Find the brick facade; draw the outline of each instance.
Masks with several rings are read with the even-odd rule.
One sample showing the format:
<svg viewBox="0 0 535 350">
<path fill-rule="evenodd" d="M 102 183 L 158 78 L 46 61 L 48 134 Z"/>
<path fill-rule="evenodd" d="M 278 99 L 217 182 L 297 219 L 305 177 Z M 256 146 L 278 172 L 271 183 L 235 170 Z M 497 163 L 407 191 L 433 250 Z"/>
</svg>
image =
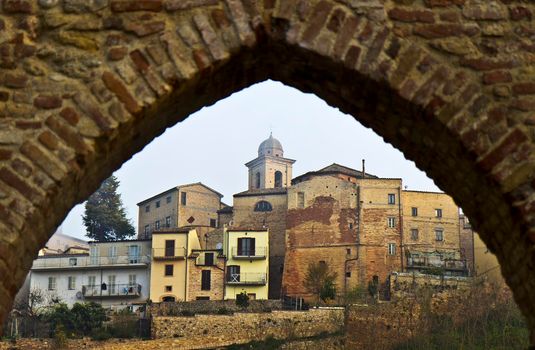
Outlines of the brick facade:
<svg viewBox="0 0 535 350">
<path fill-rule="evenodd" d="M 188 301 L 193 300 L 197 300 L 200 298 L 209 298 L 209 300 L 224 300 L 224 293 L 225 261 L 224 257 L 220 254 L 220 251 L 213 250 L 211 251 L 195 251 L 188 259 Z M 210 288 L 203 291 L 202 280 L 203 271 L 210 271 Z M 214 260 L 213 258 L 214 265 L 206 265 L 205 254 L 207 252 L 213 254 Z"/>
<path fill-rule="evenodd" d="M 0 272 L 5 277 L 0 285 L 0 319 L 5 317 L 34 257 L 74 204 L 84 201 L 114 170 L 166 129 L 197 110 L 254 83 L 270 78 L 315 94 L 370 127 L 422 169 L 461 206 L 491 252 L 495 254 L 531 329 L 535 329 L 535 305 L 533 263 L 535 237 L 533 207 L 535 202 L 533 149 L 534 75 L 531 71 L 533 45 L 530 23 L 535 4 L 506 1 L 352 1 L 316 0 L 310 1 L 268 0 L 182 1 L 172 0 L 103 2 L 4 0 L 1 7 L 0 30 L 1 38 L 0 141 Z"/>
</svg>

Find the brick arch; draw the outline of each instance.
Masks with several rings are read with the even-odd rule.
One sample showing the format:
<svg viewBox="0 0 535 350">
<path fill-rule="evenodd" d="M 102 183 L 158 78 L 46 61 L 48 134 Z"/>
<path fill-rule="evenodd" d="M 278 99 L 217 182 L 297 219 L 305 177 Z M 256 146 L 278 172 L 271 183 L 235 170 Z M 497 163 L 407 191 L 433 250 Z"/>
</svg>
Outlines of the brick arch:
<svg viewBox="0 0 535 350">
<path fill-rule="evenodd" d="M 535 240 L 534 215 L 533 102 L 527 96 L 535 93 L 530 65 L 533 59 L 531 16 L 535 5 L 517 5 L 493 0 L 484 5 L 468 0 L 383 1 L 375 0 L 150 0 L 3 0 L 0 21 L 0 263 L 0 318 L 4 317 L 37 252 L 74 204 L 82 201 L 113 171 L 167 128 L 197 110 L 254 83 L 270 78 L 318 96 L 370 127 L 414 161 L 462 206 L 491 250 L 498 255 L 505 277 L 533 330 L 535 326 L 535 295 L 530 292 L 535 284 L 533 244 Z"/>
</svg>

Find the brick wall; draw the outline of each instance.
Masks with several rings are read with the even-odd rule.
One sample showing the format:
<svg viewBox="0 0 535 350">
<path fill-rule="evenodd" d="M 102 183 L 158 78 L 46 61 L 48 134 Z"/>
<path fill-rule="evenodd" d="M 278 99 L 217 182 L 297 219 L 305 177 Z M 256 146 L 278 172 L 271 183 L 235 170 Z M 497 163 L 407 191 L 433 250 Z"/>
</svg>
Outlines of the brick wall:
<svg viewBox="0 0 535 350">
<path fill-rule="evenodd" d="M 224 271 L 225 265 L 223 257 L 218 257 L 216 253 L 214 253 L 214 260 L 215 266 L 206 266 L 197 264 L 197 258 L 188 257 L 188 300 L 195 300 L 199 297 L 207 297 L 211 300 L 223 300 L 224 296 L 224 279 L 225 273 Z M 210 271 L 210 290 L 202 290 L 202 271 Z"/>
</svg>

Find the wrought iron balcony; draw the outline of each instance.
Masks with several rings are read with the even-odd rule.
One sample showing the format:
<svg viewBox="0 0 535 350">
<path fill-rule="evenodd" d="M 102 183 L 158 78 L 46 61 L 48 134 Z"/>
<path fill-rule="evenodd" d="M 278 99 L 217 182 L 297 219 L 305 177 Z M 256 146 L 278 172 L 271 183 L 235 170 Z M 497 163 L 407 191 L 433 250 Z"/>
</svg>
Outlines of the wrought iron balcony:
<svg viewBox="0 0 535 350">
<path fill-rule="evenodd" d="M 153 257 L 154 260 L 180 260 L 185 259 L 186 255 L 186 248 L 184 247 L 175 247 L 171 248 L 154 248 L 152 249 Z"/>
<path fill-rule="evenodd" d="M 107 267 L 130 266 L 146 265 L 150 262 L 150 258 L 145 255 L 127 256 L 129 255 L 119 256 L 103 256 L 77 255 L 71 256 L 67 255 L 57 256 L 49 255 L 39 257 L 33 262 L 32 269 L 35 270 L 60 269 L 70 269 L 91 268 L 98 267 L 103 268 Z"/>
<path fill-rule="evenodd" d="M 267 247 L 258 247 L 247 249 L 243 249 L 239 247 L 232 247 L 232 258 L 235 259 L 256 260 L 265 259 L 267 254 Z"/>
<path fill-rule="evenodd" d="M 141 296 L 142 285 L 138 284 L 108 284 L 104 283 L 101 285 L 82 285 L 82 295 L 86 298 L 107 298 L 112 297 L 114 298 L 127 297 L 133 298 Z"/>
<path fill-rule="evenodd" d="M 265 273 L 246 273 L 236 274 L 230 273 L 232 274 L 227 274 L 226 279 L 226 283 L 229 285 L 267 285 L 267 277 Z"/>
</svg>

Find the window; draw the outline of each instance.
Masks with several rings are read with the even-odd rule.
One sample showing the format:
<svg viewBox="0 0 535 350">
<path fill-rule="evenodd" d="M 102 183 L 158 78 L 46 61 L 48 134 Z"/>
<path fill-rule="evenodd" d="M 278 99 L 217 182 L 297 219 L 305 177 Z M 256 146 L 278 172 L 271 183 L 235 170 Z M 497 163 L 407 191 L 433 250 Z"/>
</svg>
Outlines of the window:
<svg viewBox="0 0 535 350">
<path fill-rule="evenodd" d="M 211 271 L 209 270 L 204 270 L 202 271 L 201 286 L 201 290 L 210 290 L 211 286 Z"/>
<path fill-rule="evenodd" d="M 414 240 L 418 240 L 418 236 L 419 234 L 418 229 L 411 229 L 411 239 Z"/>
<path fill-rule="evenodd" d="M 112 295 L 116 293 L 116 276 L 114 275 L 109 275 L 108 278 L 108 280 L 109 294 Z"/>
<path fill-rule="evenodd" d="M 172 292 L 172 286 L 170 285 L 166 286 L 165 287 L 165 292 Z"/>
<path fill-rule="evenodd" d="M 227 274 L 226 279 L 227 277 L 227 282 L 240 282 L 240 266 L 234 265 L 229 265 L 231 266 L 227 266 Z"/>
<path fill-rule="evenodd" d="M 56 290 L 56 277 L 48 277 L 48 290 Z"/>
<path fill-rule="evenodd" d="M 395 194 L 388 194 L 388 204 L 395 204 Z"/>
<path fill-rule="evenodd" d="M 444 239 L 443 230 L 441 229 L 435 229 L 435 235 L 436 241 L 443 241 Z"/>
<path fill-rule="evenodd" d="M 282 173 L 280 171 L 276 171 L 274 176 L 275 182 L 275 188 L 281 188 L 282 186 Z"/>
<path fill-rule="evenodd" d="M 349 255 L 351 255 L 351 249 L 349 248 L 346 249 L 346 254 Z"/>
<path fill-rule="evenodd" d="M 90 288 L 94 288 L 96 285 L 96 276 L 88 276 L 88 285 Z"/>
<path fill-rule="evenodd" d="M 171 196 L 167 196 L 166 198 L 166 202 L 167 204 L 171 203 L 172 199 L 172 197 Z"/>
<path fill-rule="evenodd" d="M 435 214 L 437 218 L 442 218 L 442 209 L 435 209 Z"/>
<path fill-rule="evenodd" d="M 254 210 L 256 212 L 265 212 L 272 211 L 272 206 L 269 202 L 265 201 L 260 201 L 256 203 Z"/>
<path fill-rule="evenodd" d="M 165 219 L 165 225 L 168 229 L 171 225 L 171 217 L 169 216 L 168 215 Z"/>
<path fill-rule="evenodd" d="M 133 274 L 129 274 L 129 286 L 135 286 L 137 283 L 137 275 Z"/>
<path fill-rule="evenodd" d="M 173 276 L 174 269 L 174 265 L 170 264 L 166 265 L 165 266 L 165 276 Z"/>
<path fill-rule="evenodd" d="M 205 261 L 205 265 L 208 266 L 213 266 L 214 264 L 214 253 L 205 253 L 204 255 Z"/>
<path fill-rule="evenodd" d="M 167 257 L 171 257 L 175 256 L 175 240 L 165 240 L 165 256 Z"/>
<path fill-rule="evenodd" d="M 148 236 L 150 228 L 150 227 L 149 225 L 145 225 L 144 230 L 145 235 Z"/>
<path fill-rule="evenodd" d="M 347 278 L 351 277 L 351 272 L 349 271 L 347 271 L 345 275 Z"/>
<path fill-rule="evenodd" d="M 169 296 L 165 296 L 167 297 L 163 297 L 162 300 L 164 302 L 175 302 L 175 297 Z"/>
<path fill-rule="evenodd" d="M 145 208 L 145 212 L 150 212 L 150 204 L 148 205 L 146 205 Z"/>
<path fill-rule="evenodd" d="M 215 219 L 210 219 L 210 227 L 211 227 L 215 228 L 217 225 L 217 220 Z"/>
<path fill-rule="evenodd" d="M 298 208 L 304 208 L 305 204 L 305 193 L 303 192 L 298 192 L 297 195 L 297 204 Z"/>
<path fill-rule="evenodd" d="M 69 276 L 68 279 L 68 288 L 69 290 L 73 290 L 75 289 L 76 281 L 76 277 L 72 276 Z"/>
<path fill-rule="evenodd" d="M 349 223 L 349 228 L 350 230 L 353 229 L 353 223 Z"/>
<path fill-rule="evenodd" d="M 186 205 L 187 203 L 187 193 L 185 192 L 181 192 L 181 203 L 182 205 Z"/>
<path fill-rule="evenodd" d="M 255 185 L 256 188 L 260 188 L 260 183 L 261 181 L 260 176 L 260 172 L 257 172 L 255 176 L 255 183 L 256 187 Z"/>
<path fill-rule="evenodd" d="M 129 246 L 128 247 L 128 251 L 129 263 L 131 264 L 135 264 L 140 262 L 140 246 L 138 245 L 131 245 Z"/>
<path fill-rule="evenodd" d="M 388 217 L 388 227 L 391 228 L 395 228 L 395 223 L 396 225 L 395 220 L 396 222 L 395 217 Z"/>
<path fill-rule="evenodd" d="M 117 246 L 113 245 L 109 247 L 108 250 L 109 263 L 116 263 L 117 261 Z"/>
<path fill-rule="evenodd" d="M 160 200 L 156 201 L 155 206 L 157 207 L 155 208 L 160 208 L 160 201 L 158 201 Z"/>
<path fill-rule="evenodd" d="M 255 256 L 255 238 L 238 238 L 238 242 L 237 253 L 238 256 Z"/>
<path fill-rule="evenodd" d="M 69 258 L 69 266 L 77 266 L 77 258 Z"/>
<path fill-rule="evenodd" d="M 396 244 L 394 243 L 389 243 L 388 246 L 388 254 L 391 255 L 395 255 L 396 253 Z"/>
<path fill-rule="evenodd" d="M 418 216 L 418 208 L 416 207 L 412 207 L 411 209 L 411 213 L 413 217 Z"/>
<path fill-rule="evenodd" d="M 155 223 L 155 230 L 159 230 L 160 228 L 160 220 L 156 220 Z"/>
<path fill-rule="evenodd" d="M 196 300 L 210 300 L 210 297 L 208 296 L 198 296 L 197 295 Z"/>
</svg>

